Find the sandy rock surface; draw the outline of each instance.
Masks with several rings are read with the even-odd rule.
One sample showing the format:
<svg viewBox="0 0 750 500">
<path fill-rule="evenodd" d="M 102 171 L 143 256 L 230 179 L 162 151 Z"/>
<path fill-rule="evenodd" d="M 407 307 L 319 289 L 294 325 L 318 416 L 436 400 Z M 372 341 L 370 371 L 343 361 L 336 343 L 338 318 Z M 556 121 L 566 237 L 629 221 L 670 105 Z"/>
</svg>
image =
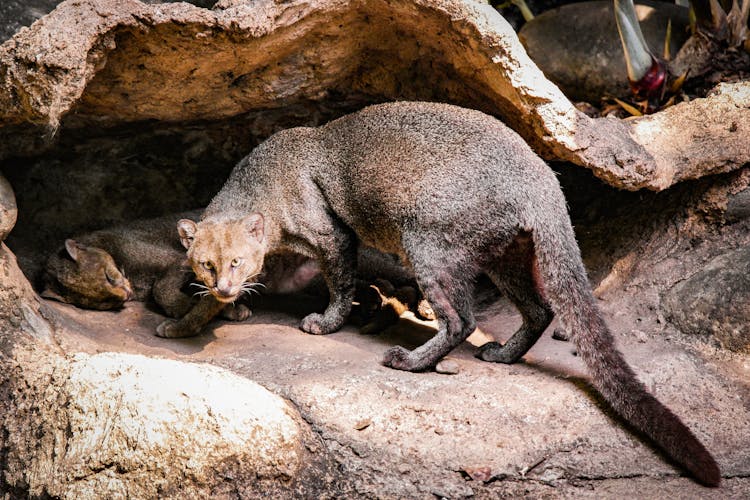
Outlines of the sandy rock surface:
<svg viewBox="0 0 750 500">
<path fill-rule="evenodd" d="M 728 356 L 717 350 L 682 343 L 676 338 L 653 338 L 641 332 L 625 333 L 626 321 L 612 311 L 607 314 L 627 358 L 646 385 L 679 414 L 715 454 L 727 478 L 720 490 L 710 492 L 684 477 L 610 414 L 586 384 L 587 374 L 570 343 L 556 341 L 545 335 L 520 364 L 508 366 L 483 362 L 473 357 L 475 346 L 493 338 L 507 339 L 520 320 L 508 304 L 496 304 L 483 314 L 479 330 L 447 358 L 461 368 L 453 375 L 434 373 L 413 374 L 386 369 L 378 362 L 389 345 L 416 346 L 434 332 L 429 325 L 407 319 L 381 336 L 364 336 L 351 327 L 325 337 L 306 335 L 295 327 L 307 307 L 305 299 L 291 298 L 285 301 L 269 302 L 244 323 L 217 323 L 209 334 L 189 339 L 167 340 L 152 336 L 160 317 L 133 303 L 120 312 L 85 313 L 69 306 L 54 305 L 67 331 L 58 339 L 65 350 L 136 352 L 160 358 L 211 363 L 258 382 L 291 401 L 320 437 L 339 464 L 337 483 L 348 496 L 428 498 L 432 495 L 451 498 L 525 494 L 614 499 L 622 495 L 654 498 L 667 490 L 689 499 L 715 493 L 726 498 L 738 498 L 748 490 L 750 416 L 747 380 L 750 368 L 746 358 Z"/>
</svg>

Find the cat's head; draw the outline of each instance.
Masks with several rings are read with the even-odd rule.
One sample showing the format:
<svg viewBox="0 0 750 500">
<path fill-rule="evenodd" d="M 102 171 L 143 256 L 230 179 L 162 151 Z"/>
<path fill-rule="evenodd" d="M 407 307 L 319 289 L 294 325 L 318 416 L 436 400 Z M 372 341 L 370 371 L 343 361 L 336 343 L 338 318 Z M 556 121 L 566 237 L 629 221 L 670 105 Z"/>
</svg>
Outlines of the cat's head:
<svg viewBox="0 0 750 500">
<path fill-rule="evenodd" d="M 197 223 L 188 219 L 178 220 L 178 231 L 182 244 L 186 248 L 189 262 L 198 280 L 206 286 L 206 291 L 212 294 L 219 302 L 229 303 L 233 302 L 252 285 L 255 277 L 261 272 L 265 253 L 264 240 L 265 236 L 263 215 L 255 213 L 244 217 L 232 219 L 206 220 Z"/>
<path fill-rule="evenodd" d="M 72 239 L 68 239 L 61 250 L 48 259 L 46 267 L 46 286 L 41 295 L 81 307 L 102 310 L 119 308 L 127 301 L 133 298 L 133 291 L 130 283 L 116 264 L 110 254 L 100 248 L 84 245 Z"/>
</svg>

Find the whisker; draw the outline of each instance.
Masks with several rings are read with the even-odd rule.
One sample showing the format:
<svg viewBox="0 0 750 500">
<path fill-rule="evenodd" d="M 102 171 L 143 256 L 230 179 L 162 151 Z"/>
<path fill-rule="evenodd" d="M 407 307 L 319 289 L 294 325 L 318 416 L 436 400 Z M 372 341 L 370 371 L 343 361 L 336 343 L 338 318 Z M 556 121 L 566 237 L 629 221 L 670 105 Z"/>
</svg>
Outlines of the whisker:
<svg viewBox="0 0 750 500">
<path fill-rule="evenodd" d="M 247 293 L 249 296 L 253 293 L 260 295 L 262 294 L 254 287 L 258 286 L 262 286 L 262 284 L 258 283 L 257 283 L 246 282 L 241 285 L 241 293 Z"/>
<path fill-rule="evenodd" d="M 260 287 L 264 288 L 266 287 L 263 283 L 257 282 L 244 282 L 242 285 L 243 288 L 248 287 Z"/>
</svg>

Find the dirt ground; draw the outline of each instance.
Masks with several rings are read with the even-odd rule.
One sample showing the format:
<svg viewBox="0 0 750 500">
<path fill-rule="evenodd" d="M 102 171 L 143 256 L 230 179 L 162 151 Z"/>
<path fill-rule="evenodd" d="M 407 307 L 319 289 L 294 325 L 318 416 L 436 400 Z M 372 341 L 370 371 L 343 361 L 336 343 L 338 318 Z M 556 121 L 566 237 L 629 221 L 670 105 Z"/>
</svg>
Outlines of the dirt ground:
<svg viewBox="0 0 750 500">
<path fill-rule="evenodd" d="M 432 326 L 407 318 L 381 335 L 365 336 L 352 325 L 328 336 L 310 336 L 295 328 L 304 313 L 321 305 L 305 297 L 290 297 L 258 303 L 253 316 L 244 323 L 215 322 L 209 332 L 191 339 L 161 339 L 152 335 L 162 318 L 139 303 L 130 303 L 120 312 L 91 312 L 49 301 L 63 330 L 58 339 L 65 352 L 129 352 L 225 367 L 292 401 L 338 461 L 342 487 L 349 497 L 398 498 L 526 497 L 531 498 L 749 498 L 750 488 L 750 358 L 719 350 L 664 329 L 660 335 L 651 334 L 646 316 L 628 310 L 627 303 L 600 303 L 628 361 L 650 389 L 680 416 L 715 455 L 725 478 L 720 489 L 705 489 L 683 475 L 607 411 L 587 384 L 585 368 L 570 343 L 551 339 L 553 325 L 521 363 L 509 366 L 484 362 L 472 357 L 476 346 L 492 338 L 507 340 L 521 320 L 502 300 L 482 311 L 479 330 L 449 356 L 459 365 L 459 374 L 409 373 L 388 369 L 379 364 L 382 353 L 391 345 L 417 346 L 433 333 Z"/>
</svg>

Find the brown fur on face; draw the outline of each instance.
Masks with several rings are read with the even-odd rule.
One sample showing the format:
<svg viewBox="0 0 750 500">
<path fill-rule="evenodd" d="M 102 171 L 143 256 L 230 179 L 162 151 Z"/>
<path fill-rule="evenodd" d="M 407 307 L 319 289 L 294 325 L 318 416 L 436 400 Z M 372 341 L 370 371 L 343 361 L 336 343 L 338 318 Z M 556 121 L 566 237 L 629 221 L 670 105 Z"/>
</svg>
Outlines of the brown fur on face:
<svg viewBox="0 0 750 500">
<path fill-rule="evenodd" d="M 188 219 L 183 219 L 178 222 L 178 230 L 182 243 L 187 249 L 188 260 L 197 278 L 206 286 L 206 290 L 222 303 L 233 303 L 242 293 L 252 287 L 254 278 L 260 273 L 263 265 L 264 251 L 263 245 L 264 237 L 263 217 L 259 214 L 252 214 L 241 218 L 221 221 L 205 221 L 198 224 Z"/>
<path fill-rule="evenodd" d="M 93 309 L 113 309 L 121 306 L 133 297 L 133 291 L 130 282 L 117 267 L 111 256 L 105 251 L 99 248 L 82 244 L 69 238 L 60 252 L 47 262 L 47 282 L 42 296 Z"/>
</svg>

